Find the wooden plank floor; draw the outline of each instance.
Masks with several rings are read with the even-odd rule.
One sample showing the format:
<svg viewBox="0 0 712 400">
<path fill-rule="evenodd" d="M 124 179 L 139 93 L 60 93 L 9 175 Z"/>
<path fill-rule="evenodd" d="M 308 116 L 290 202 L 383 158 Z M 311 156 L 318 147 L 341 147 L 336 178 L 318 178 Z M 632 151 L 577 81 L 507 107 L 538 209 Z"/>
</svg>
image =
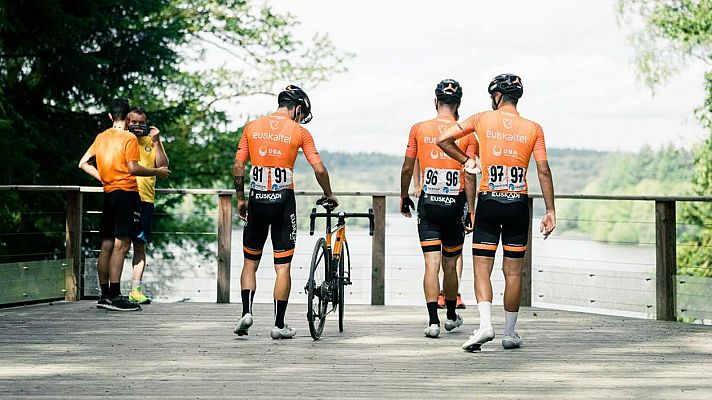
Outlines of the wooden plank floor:
<svg viewBox="0 0 712 400">
<path fill-rule="evenodd" d="M 113 397 L 125 399 L 182 398 L 186 399 L 307 397 L 320 398 L 599 398 L 712 398 L 712 328 L 703 326 L 537 309 L 522 309 L 518 330 L 525 340 L 524 348 L 504 352 L 497 339 L 478 354 L 464 353 L 459 347 L 477 322 L 475 307 L 464 310 L 465 328 L 435 340 L 422 337 L 426 311 L 419 307 L 346 306 L 346 331 L 339 335 L 335 321 L 328 321 L 323 339 L 315 343 L 310 337 L 304 316 L 305 305 L 291 305 L 286 320 L 299 331 L 294 340 L 278 341 L 270 340 L 272 305 L 256 305 L 256 321 L 248 337 L 237 338 L 232 332 L 240 304 L 174 303 L 152 304 L 137 313 L 118 313 L 94 308 L 95 302 L 84 301 L 75 303 L 59 303 L 0 310 L 0 399 L 32 398 L 55 399 Z M 495 331 L 501 333 L 503 316 L 501 306 L 494 309 Z"/>
</svg>

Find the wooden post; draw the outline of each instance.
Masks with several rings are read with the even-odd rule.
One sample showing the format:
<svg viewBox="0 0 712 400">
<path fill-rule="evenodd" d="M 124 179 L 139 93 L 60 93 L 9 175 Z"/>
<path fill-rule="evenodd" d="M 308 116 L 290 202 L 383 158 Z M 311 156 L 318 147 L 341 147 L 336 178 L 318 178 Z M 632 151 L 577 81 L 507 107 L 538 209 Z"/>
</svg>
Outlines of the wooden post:
<svg viewBox="0 0 712 400">
<path fill-rule="evenodd" d="M 217 303 L 230 303 L 230 285 L 231 263 L 231 248 L 232 226 L 232 194 L 219 194 L 218 199 L 218 264 L 217 287 Z"/>
<path fill-rule="evenodd" d="M 75 301 L 80 300 L 82 296 L 79 283 L 81 280 L 81 247 L 82 225 L 83 199 L 82 193 L 78 190 L 67 192 L 66 221 L 65 230 L 66 252 L 66 257 L 67 262 L 65 274 L 65 301 Z"/>
<path fill-rule="evenodd" d="M 522 288 L 520 305 L 530 307 L 532 302 L 532 261 L 533 247 L 532 238 L 533 216 L 533 198 L 529 196 L 528 200 L 529 216 L 528 243 L 526 252 L 524 257 L 522 271 Z"/>
<path fill-rule="evenodd" d="M 675 201 L 655 201 L 656 221 L 656 319 L 661 320 L 672 321 L 676 320 L 676 222 Z"/>
<path fill-rule="evenodd" d="M 386 200 L 386 196 L 372 196 L 372 205 L 374 216 L 374 234 L 372 240 L 372 272 L 371 295 L 371 305 L 385 305 L 385 228 Z"/>
</svg>

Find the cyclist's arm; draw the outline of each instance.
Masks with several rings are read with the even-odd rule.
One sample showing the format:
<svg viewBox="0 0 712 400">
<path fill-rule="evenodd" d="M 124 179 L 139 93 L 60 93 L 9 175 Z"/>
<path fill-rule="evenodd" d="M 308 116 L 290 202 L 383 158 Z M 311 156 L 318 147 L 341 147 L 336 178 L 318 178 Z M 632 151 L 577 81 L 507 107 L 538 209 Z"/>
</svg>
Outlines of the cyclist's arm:
<svg viewBox="0 0 712 400">
<path fill-rule="evenodd" d="M 475 209 L 475 201 L 477 193 L 477 178 L 475 174 L 465 173 L 465 184 L 466 196 L 468 207 L 468 212 L 473 213 Z M 472 137 L 466 142 L 466 148 L 465 152 L 467 156 L 474 159 L 478 154 L 479 150 L 479 145 L 477 141 Z"/>
<path fill-rule="evenodd" d="M 547 213 L 551 212 L 555 212 L 555 204 L 554 199 L 555 199 L 553 182 L 553 178 L 547 159 L 542 161 L 536 161 L 537 172 Z"/>
<path fill-rule="evenodd" d="M 247 133 L 248 128 L 247 124 L 243 130 L 243 133 L 240 139 L 235 157 L 233 168 L 233 175 L 234 187 L 236 191 L 236 196 L 238 201 L 244 200 L 244 185 L 246 164 L 249 159 L 249 148 L 247 140 Z"/>
<path fill-rule="evenodd" d="M 315 176 L 318 183 L 323 190 L 324 196 L 329 197 L 333 197 L 333 193 L 330 184 L 330 178 L 328 172 L 326 168 L 322 162 L 316 163 L 311 165 L 314 171 Z"/>
<path fill-rule="evenodd" d="M 159 135 L 160 133 L 159 129 L 152 125 L 151 130 L 151 134 L 152 142 L 154 146 L 156 152 L 155 163 L 155 167 L 168 167 L 169 164 L 169 160 Z"/>
<path fill-rule="evenodd" d="M 413 176 L 414 166 L 416 161 L 416 157 L 410 157 L 406 155 L 402 166 L 401 175 L 401 198 L 405 198 L 409 196 L 409 190 L 411 178 Z"/>
<path fill-rule="evenodd" d="M 93 152 L 93 144 L 87 151 L 81 159 L 80 159 L 78 167 L 86 173 L 99 181 L 103 183 L 96 167 L 90 163 L 90 160 L 94 158 L 95 156 Z"/>
<path fill-rule="evenodd" d="M 421 176 L 421 172 L 419 162 L 416 157 L 415 163 L 413 169 L 413 175 L 412 173 L 413 178 L 413 182 L 414 192 L 416 196 L 419 196 L 422 189 Z"/>
<path fill-rule="evenodd" d="M 236 193 L 237 201 L 244 200 L 244 184 L 245 176 L 246 162 L 243 161 L 236 158 L 234 162 L 233 171 L 233 176 L 234 186 Z"/>
<path fill-rule="evenodd" d="M 466 154 L 455 142 L 458 139 L 473 131 L 467 131 L 463 126 L 458 123 L 456 123 L 445 130 L 439 137 L 436 144 L 449 156 L 453 159 L 463 164 L 470 158 Z"/>
<path fill-rule="evenodd" d="M 306 129 L 302 128 L 300 132 L 301 146 L 306 159 L 312 167 L 317 181 L 323 191 L 325 197 L 329 198 L 333 198 L 334 196 L 331 188 L 329 175 L 327 170 L 322 161 L 314 143 L 313 137 Z"/>
</svg>

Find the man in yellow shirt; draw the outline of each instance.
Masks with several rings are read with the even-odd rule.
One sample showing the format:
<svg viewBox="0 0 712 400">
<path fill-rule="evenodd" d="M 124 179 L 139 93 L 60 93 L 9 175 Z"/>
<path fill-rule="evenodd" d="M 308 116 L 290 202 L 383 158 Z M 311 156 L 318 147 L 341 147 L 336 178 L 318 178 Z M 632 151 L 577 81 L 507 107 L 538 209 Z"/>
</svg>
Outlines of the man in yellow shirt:
<svg viewBox="0 0 712 400">
<path fill-rule="evenodd" d="M 151 300 L 143 294 L 142 279 L 146 263 L 146 244 L 152 241 L 151 229 L 154 210 L 156 176 L 144 177 L 136 177 L 140 199 L 140 223 L 142 231 L 141 235 L 133 240 L 134 251 L 133 258 L 133 285 L 129 297 L 129 301 L 139 304 L 150 304 Z M 137 136 L 139 147 L 139 165 L 149 168 L 155 168 L 168 167 L 169 161 L 159 136 L 160 130 L 154 126 L 147 126 L 147 116 L 145 110 L 139 107 L 132 110 L 128 115 L 128 130 Z"/>
</svg>

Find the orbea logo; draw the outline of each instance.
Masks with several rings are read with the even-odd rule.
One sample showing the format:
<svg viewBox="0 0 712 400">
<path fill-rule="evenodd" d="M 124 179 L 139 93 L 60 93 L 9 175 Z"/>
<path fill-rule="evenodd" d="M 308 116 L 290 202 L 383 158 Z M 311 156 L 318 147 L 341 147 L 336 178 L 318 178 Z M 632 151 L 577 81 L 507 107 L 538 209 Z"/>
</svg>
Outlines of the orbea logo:
<svg viewBox="0 0 712 400">
<path fill-rule="evenodd" d="M 496 131 L 486 130 L 486 137 L 490 139 L 495 139 L 515 142 L 526 143 L 527 139 L 525 135 L 505 133 Z"/>
<path fill-rule="evenodd" d="M 273 130 L 277 130 L 279 127 L 279 121 L 273 120 L 269 120 L 269 124 L 271 129 Z"/>
<path fill-rule="evenodd" d="M 445 159 L 450 158 L 447 154 L 441 151 L 439 151 L 436 149 L 432 149 L 430 154 L 431 158 L 436 160 L 439 159 Z"/>
</svg>

